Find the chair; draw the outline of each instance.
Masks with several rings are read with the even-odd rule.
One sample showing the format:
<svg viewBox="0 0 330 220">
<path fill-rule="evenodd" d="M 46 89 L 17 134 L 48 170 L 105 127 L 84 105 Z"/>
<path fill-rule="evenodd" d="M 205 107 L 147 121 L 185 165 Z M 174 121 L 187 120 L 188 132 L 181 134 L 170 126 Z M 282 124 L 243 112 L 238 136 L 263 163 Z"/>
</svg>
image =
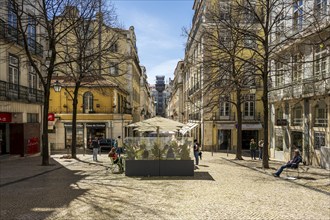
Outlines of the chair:
<svg viewBox="0 0 330 220">
<path fill-rule="evenodd" d="M 289 169 L 297 171 L 297 178 L 299 178 L 300 173 L 305 172 L 307 172 L 309 169 L 309 167 L 305 168 L 301 167 L 306 165 L 306 161 L 303 162 L 302 160 L 300 161 L 296 164 L 295 164 L 287 169 L 286 170 L 287 177 L 289 175 L 287 174 Z M 300 165 L 298 164 L 302 163 L 302 165 Z"/>
</svg>

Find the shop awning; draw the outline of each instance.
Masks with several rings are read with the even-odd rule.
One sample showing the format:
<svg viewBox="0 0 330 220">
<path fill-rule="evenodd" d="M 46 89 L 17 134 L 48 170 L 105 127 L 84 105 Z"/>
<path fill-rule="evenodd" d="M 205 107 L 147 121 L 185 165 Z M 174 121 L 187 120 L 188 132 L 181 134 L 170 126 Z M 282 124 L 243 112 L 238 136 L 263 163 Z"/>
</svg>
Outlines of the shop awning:
<svg viewBox="0 0 330 220">
<path fill-rule="evenodd" d="M 187 132 L 191 130 L 197 126 L 198 126 L 198 123 L 187 123 L 185 126 L 180 129 L 180 133 L 183 135 L 187 133 Z"/>
</svg>

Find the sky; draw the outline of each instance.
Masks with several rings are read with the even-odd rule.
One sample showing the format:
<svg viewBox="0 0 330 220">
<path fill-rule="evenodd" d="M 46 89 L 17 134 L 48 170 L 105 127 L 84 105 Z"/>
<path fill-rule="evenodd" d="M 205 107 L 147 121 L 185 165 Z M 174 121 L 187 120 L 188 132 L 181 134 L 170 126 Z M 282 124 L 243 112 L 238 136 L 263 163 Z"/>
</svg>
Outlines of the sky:
<svg viewBox="0 0 330 220">
<path fill-rule="evenodd" d="M 194 11 L 192 9 L 194 0 L 113 0 L 118 17 L 119 22 L 124 25 L 124 29 L 128 29 L 130 26 L 134 26 L 137 40 L 138 53 L 141 65 L 146 67 L 149 84 L 155 84 L 155 75 L 165 75 L 166 81 L 170 76 L 173 80 L 173 74 L 178 61 L 184 59 L 184 47 L 186 39 L 182 34 L 182 27 L 190 27 L 190 26 Z"/>
</svg>

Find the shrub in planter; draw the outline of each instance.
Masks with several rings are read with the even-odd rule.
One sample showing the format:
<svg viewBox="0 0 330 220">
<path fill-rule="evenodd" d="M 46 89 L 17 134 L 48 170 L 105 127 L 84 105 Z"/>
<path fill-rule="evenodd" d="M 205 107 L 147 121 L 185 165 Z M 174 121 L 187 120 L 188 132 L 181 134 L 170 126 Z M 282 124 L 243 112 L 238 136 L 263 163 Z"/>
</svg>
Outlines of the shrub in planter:
<svg viewBox="0 0 330 220">
<path fill-rule="evenodd" d="M 151 152 L 153 155 L 153 159 L 158 160 L 159 160 L 164 156 L 165 152 L 165 148 L 160 149 L 162 148 L 160 148 L 160 144 L 159 144 L 155 142 L 153 148 L 152 150 L 151 148 Z"/>
</svg>

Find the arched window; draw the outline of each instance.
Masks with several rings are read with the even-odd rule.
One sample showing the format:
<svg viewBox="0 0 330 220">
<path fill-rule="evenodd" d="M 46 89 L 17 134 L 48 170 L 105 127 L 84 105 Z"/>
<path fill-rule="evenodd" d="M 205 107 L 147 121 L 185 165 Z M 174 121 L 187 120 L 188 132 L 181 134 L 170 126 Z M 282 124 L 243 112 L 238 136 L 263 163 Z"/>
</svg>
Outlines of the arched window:
<svg viewBox="0 0 330 220">
<path fill-rule="evenodd" d="M 86 113 L 93 112 L 93 94 L 90 92 L 86 92 L 85 94 L 84 92 L 83 99 L 83 112 Z"/>
</svg>

